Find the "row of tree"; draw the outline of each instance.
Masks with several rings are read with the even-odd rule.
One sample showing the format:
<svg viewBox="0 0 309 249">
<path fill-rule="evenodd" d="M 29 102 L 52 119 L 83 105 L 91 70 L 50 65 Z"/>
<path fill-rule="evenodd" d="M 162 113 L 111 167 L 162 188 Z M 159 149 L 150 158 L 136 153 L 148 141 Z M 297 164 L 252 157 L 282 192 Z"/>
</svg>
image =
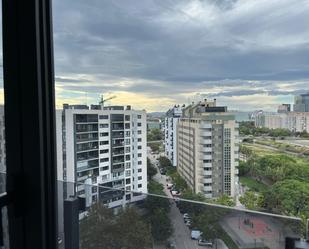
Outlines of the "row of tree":
<svg viewBox="0 0 309 249">
<path fill-rule="evenodd" d="M 309 217 L 309 165 L 308 161 L 296 159 L 295 157 L 280 154 L 260 155 L 255 154 L 250 148 L 242 146 L 241 153 L 245 153 L 248 158 L 246 162 L 240 162 L 239 169 L 239 174 L 249 176 L 259 181 L 268 182 L 269 188 L 263 192 L 258 193 L 247 191 L 245 195 L 240 200 L 247 208 L 254 209 L 265 208 L 277 212 L 285 214 L 307 217 Z"/>
<path fill-rule="evenodd" d="M 275 129 L 271 129 L 264 127 L 258 128 L 260 127 L 255 127 L 255 125 L 253 121 L 244 121 L 239 123 L 239 131 L 241 135 L 246 135 L 246 136 L 250 135 L 255 136 L 263 136 L 280 137 L 295 136 L 305 138 L 309 138 L 309 134 L 305 131 L 301 132 L 293 132 L 287 129 L 280 129 L 282 128 Z"/>
</svg>

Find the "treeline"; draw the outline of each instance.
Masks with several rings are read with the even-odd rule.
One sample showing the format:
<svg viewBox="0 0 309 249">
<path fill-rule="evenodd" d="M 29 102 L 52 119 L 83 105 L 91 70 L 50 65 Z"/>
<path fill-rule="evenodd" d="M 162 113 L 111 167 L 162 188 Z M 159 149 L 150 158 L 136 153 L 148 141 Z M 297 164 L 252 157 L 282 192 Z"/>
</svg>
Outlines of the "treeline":
<svg viewBox="0 0 309 249">
<path fill-rule="evenodd" d="M 289 215 L 305 217 L 309 217 L 309 165 L 308 161 L 298 159 L 288 155 L 275 154 L 271 155 L 257 155 L 249 148 L 245 146 L 241 146 L 241 153 L 245 154 L 247 158 L 246 162 L 241 161 L 239 165 L 239 176 L 245 175 L 267 184 L 270 187 L 258 194 L 257 196 L 249 192 L 244 198 L 243 202 L 247 201 L 252 205 L 248 208 L 254 209 L 263 208 L 267 209 L 271 211 Z"/>
<path fill-rule="evenodd" d="M 293 136 L 305 138 L 309 138 L 309 134 L 305 131 L 301 132 L 293 132 L 287 129 L 279 129 L 281 128 L 275 129 L 271 129 L 264 127 L 258 128 L 260 127 L 255 127 L 255 125 L 253 121 L 244 121 L 239 123 L 239 133 L 244 136 L 250 136 L 248 135 L 257 136 L 261 136 L 280 137 L 286 137 Z"/>
</svg>

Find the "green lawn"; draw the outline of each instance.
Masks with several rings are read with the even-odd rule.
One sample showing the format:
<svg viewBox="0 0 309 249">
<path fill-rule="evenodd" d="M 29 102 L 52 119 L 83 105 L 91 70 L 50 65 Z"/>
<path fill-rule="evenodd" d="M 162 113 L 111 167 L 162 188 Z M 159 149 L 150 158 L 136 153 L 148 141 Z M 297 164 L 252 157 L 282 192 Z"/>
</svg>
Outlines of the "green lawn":
<svg viewBox="0 0 309 249">
<path fill-rule="evenodd" d="M 268 187 L 268 186 L 250 177 L 244 176 L 240 176 L 239 178 L 241 183 L 249 188 L 253 191 L 260 192 L 266 191 Z"/>
</svg>

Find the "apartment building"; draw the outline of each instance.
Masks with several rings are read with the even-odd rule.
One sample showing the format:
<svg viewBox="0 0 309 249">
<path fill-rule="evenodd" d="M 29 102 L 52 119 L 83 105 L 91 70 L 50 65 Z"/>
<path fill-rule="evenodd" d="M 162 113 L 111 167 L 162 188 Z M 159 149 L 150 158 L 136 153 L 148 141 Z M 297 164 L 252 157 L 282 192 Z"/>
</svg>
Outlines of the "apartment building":
<svg viewBox="0 0 309 249">
<path fill-rule="evenodd" d="M 298 112 L 276 113 L 264 113 L 262 112 L 255 116 L 255 126 L 258 127 L 265 127 L 271 129 L 287 129 L 293 132 L 302 132 L 304 131 L 309 132 L 309 112 Z"/>
<path fill-rule="evenodd" d="M 215 198 L 225 194 L 234 198 L 238 191 L 238 160 L 239 152 L 238 135 L 239 137 L 238 125 L 235 120 L 235 116 L 227 112 L 227 107 L 216 106 L 216 100 L 210 102 L 206 100 L 197 104 L 193 104 L 187 107 L 183 111 L 183 115 L 179 120 L 177 127 L 177 169 L 179 173 L 185 180 L 192 190 L 196 193 L 202 193 L 209 198 Z"/>
<path fill-rule="evenodd" d="M 307 94 L 302 94 L 298 96 L 295 96 L 294 101 L 293 111 L 296 112 L 309 112 L 309 93 L 305 93 Z"/>
<path fill-rule="evenodd" d="M 132 110 L 130 106 L 116 106 L 102 107 L 99 105 L 91 105 L 90 107 L 83 105 L 69 105 L 65 104 L 63 110 L 57 111 L 57 148 L 58 180 L 77 183 L 76 189 L 67 191 L 76 191 L 78 195 L 85 198 L 87 207 L 99 200 L 111 207 L 119 206 L 125 203 L 139 200 L 144 197 L 138 192 L 147 193 L 147 179 L 146 112 L 140 111 Z M 133 193 L 129 192 L 124 191 L 133 191 Z"/>
<path fill-rule="evenodd" d="M 165 154 L 167 158 L 169 158 L 172 163 L 173 167 L 177 165 L 177 142 L 176 129 L 179 118 L 182 116 L 182 110 L 184 106 L 180 107 L 179 105 L 173 107 L 166 112 L 166 116 L 164 122 L 164 140 Z"/>
</svg>

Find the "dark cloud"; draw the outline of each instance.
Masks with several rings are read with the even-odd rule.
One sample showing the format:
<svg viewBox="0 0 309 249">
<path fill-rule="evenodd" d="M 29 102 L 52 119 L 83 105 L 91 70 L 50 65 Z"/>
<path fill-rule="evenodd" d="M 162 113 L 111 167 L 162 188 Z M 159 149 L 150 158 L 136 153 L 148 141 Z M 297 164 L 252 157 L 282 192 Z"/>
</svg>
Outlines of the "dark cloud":
<svg viewBox="0 0 309 249">
<path fill-rule="evenodd" d="M 241 96 L 246 94 L 263 93 L 275 95 L 288 93 L 285 89 L 278 89 L 278 81 L 306 82 L 309 77 L 309 24 L 309 5 L 307 0 L 262 0 L 258 1 L 230 0 L 206 1 L 164 0 L 145 0 L 138 3 L 134 0 L 121 1 L 101 0 L 84 1 L 80 0 L 54 0 L 54 19 L 55 63 L 57 80 L 65 90 L 79 91 L 85 88 L 92 92 L 111 91 L 125 91 L 174 97 L 178 94 L 209 90 L 213 96 Z M 288 92 L 299 92 L 304 85 L 297 85 Z M 235 89 L 224 89 L 220 92 L 211 91 L 218 88 L 233 87 Z M 129 82 L 123 85 L 118 82 Z"/>
</svg>

